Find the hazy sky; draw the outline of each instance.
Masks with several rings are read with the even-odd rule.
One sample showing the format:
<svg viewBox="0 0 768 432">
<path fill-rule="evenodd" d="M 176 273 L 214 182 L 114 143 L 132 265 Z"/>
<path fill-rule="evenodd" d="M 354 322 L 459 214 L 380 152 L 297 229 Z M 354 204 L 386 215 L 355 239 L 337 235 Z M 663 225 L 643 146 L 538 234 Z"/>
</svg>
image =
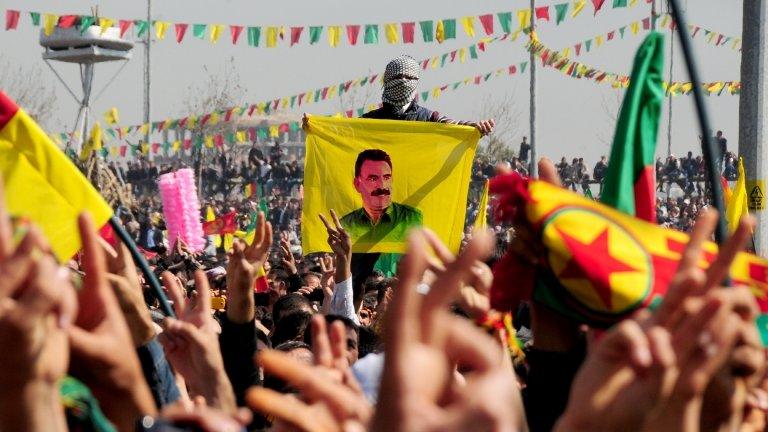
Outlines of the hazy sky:
<svg viewBox="0 0 768 432">
<path fill-rule="evenodd" d="M 362 45 L 362 34 L 357 46 L 349 47 L 344 39 L 339 48 L 329 48 L 325 31 L 321 43 L 309 47 L 306 27 L 300 45 L 272 49 L 248 47 L 245 33 L 235 47 L 230 42 L 228 28 L 217 45 L 192 38 L 191 27 L 183 43 L 177 44 L 171 27 L 165 39 L 152 45 L 153 121 L 187 115 L 183 103 L 190 88 L 204 83 L 208 71 L 218 74 L 233 64 L 245 90 L 243 102 L 258 102 L 307 91 L 382 71 L 388 60 L 404 52 L 421 59 L 473 44 L 458 23 L 457 38 L 441 44 L 419 42 L 409 45 L 388 45 L 381 30 L 379 45 Z M 258 25 L 337 25 L 432 20 L 510 11 L 528 7 L 528 0 L 412 0 L 408 1 L 308 0 L 257 1 L 241 0 L 153 0 L 154 19 L 176 22 Z M 584 156 L 592 163 L 608 151 L 613 128 L 603 106 L 617 107 L 617 92 L 608 85 L 570 78 L 551 68 L 538 68 L 538 153 L 554 158 Z M 528 71 L 524 74 L 494 79 L 480 86 L 460 87 L 424 104 L 456 119 L 477 119 L 484 106 L 508 99 L 517 114 L 513 142 L 515 148 L 523 135 L 528 135 Z M 0 31 L 0 57 L 12 63 L 42 69 L 43 83 L 56 90 L 54 125 L 67 130 L 75 119 L 77 105 L 42 62 L 38 30 L 31 26 L 28 14 L 23 14 L 18 31 Z M 613 10 L 609 0 L 595 18 L 589 4 L 577 18 L 567 20 L 559 26 L 543 23 L 537 30 L 541 41 L 556 50 L 649 16 L 651 7 L 642 0 L 633 8 Z M 423 71 L 422 90 L 492 71 L 528 59 L 522 40 L 491 44 L 479 59 Z M 92 105 L 99 116 L 112 106 L 119 108 L 122 125 L 141 124 L 143 101 L 143 48 L 138 44 L 132 60 L 100 99 Z M 0 0 L 0 13 L 9 8 L 63 14 L 86 14 L 97 3 L 102 17 L 141 19 L 146 13 L 144 0 L 118 1 Z M 742 2 L 733 0 L 698 0 L 687 2 L 689 22 L 734 37 L 741 37 Z M 739 80 L 740 53 L 727 47 L 709 45 L 701 35 L 693 40 L 704 82 Z M 629 74 L 633 55 L 644 33 L 608 43 L 576 60 L 607 71 Z M 692 96 L 674 97 L 673 152 L 679 154 L 697 147 L 698 126 L 695 121 Z M 724 130 L 730 148 L 737 148 L 738 96 L 707 97 L 714 128 Z M 98 65 L 94 91 L 98 91 L 120 65 Z M 307 107 L 312 113 L 327 114 L 339 111 L 338 98 Z M 56 68 L 77 89 L 79 80 L 76 66 L 60 63 Z M 675 80 L 687 80 L 679 47 L 675 47 Z M 666 156 L 666 104 L 657 154 Z M 539 0 L 536 5 L 553 5 L 566 0 Z M 375 87 L 372 102 L 378 102 L 380 90 Z"/>
</svg>

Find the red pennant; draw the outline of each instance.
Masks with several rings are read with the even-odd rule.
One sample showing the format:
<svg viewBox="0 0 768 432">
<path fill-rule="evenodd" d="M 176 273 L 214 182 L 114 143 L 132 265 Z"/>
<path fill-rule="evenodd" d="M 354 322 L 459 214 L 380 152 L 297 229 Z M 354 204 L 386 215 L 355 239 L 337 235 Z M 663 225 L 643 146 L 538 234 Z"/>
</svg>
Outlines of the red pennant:
<svg viewBox="0 0 768 432">
<path fill-rule="evenodd" d="M 17 28 L 20 16 L 20 12 L 17 10 L 6 10 L 6 31 L 13 30 Z"/>
<path fill-rule="evenodd" d="M 426 70 L 429 64 L 429 60 L 427 59 L 422 62 L 422 69 Z"/>
<path fill-rule="evenodd" d="M 348 110 L 347 112 L 346 110 L 346 115 L 348 118 L 352 118 L 353 116 L 353 110 Z"/>
<path fill-rule="evenodd" d="M 456 57 L 457 51 L 456 52 L 455 50 L 450 53 L 450 61 L 453 63 Z"/>
<path fill-rule="evenodd" d="M 65 15 L 61 16 L 58 23 L 59 27 L 64 28 L 70 28 L 74 26 L 76 21 L 78 17 L 75 15 Z"/>
<path fill-rule="evenodd" d="M 304 27 L 291 27 L 291 33 L 290 46 L 293 46 L 299 42 Z"/>
<path fill-rule="evenodd" d="M 257 105 L 256 104 L 252 104 L 249 108 L 247 115 L 250 116 L 252 116 L 257 107 Z"/>
<path fill-rule="evenodd" d="M 543 6 L 535 9 L 535 14 L 537 19 L 549 21 L 549 6 Z"/>
<path fill-rule="evenodd" d="M 403 37 L 403 43 L 413 43 L 414 41 L 415 26 L 415 22 L 405 22 L 401 24 Z"/>
<path fill-rule="evenodd" d="M 200 127 L 205 126 L 206 123 L 210 120 L 211 114 L 206 114 L 201 118 L 200 123 Z"/>
<path fill-rule="evenodd" d="M 157 154 L 161 145 L 159 144 L 161 143 L 153 143 L 152 146 L 152 152 L 156 154 Z"/>
<path fill-rule="evenodd" d="M 650 18 L 646 18 L 642 20 L 644 30 L 649 30 L 651 27 Z"/>
<path fill-rule="evenodd" d="M 674 21 L 673 20 L 670 24 L 670 30 L 672 31 L 676 30 L 677 26 L 677 23 Z"/>
<path fill-rule="evenodd" d="M 484 15 L 478 16 L 481 23 L 486 34 L 486 35 L 490 35 L 493 34 L 494 28 L 494 18 L 492 14 L 488 14 Z"/>
<path fill-rule="evenodd" d="M 579 56 L 580 54 L 581 49 L 582 45 L 581 43 L 577 43 L 575 46 L 576 56 Z"/>
<path fill-rule="evenodd" d="M 287 123 L 284 123 L 280 124 L 278 129 L 280 133 L 285 133 L 289 132 L 289 126 Z"/>
<path fill-rule="evenodd" d="M 223 148 L 224 142 L 224 136 L 219 134 L 214 136 L 214 142 L 216 147 L 219 148 Z"/>
<path fill-rule="evenodd" d="M 361 26 L 359 25 L 347 25 L 346 27 L 348 42 L 349 40 L 350 45 L 356 45 L 358 38 Z"/>
<path fill-rule="evenodd" d="M 178 121 L 178 126 L 182 128 L 185 126 L 188 120 L 188 117 L 184 117 Z"/>
<path fill-rule="evenodd" d="M 510 67 L 509 65 L 509 74 L 511 75 L 516 73 L 517 69 L 515 65 L 511 65 Z"/>
<path fill-rule="evenodd" d="M 177 43 L 181 43 L 185 35 L 186 31 L 188 27 L 188 24 L 182 23 L 179 23 L 175 24 L 175 30 Z"/>
<path fill-rule="evenodd" d="M 301 106 L 303 99 L 305 95 L 305 93 L 302 93 L 298 95 L 298 105 Z"/>
<path fill-rule="evenodd" d="M 322 99 L 325 100 L 327 96 L 328 90 L 328 88 L 326 87 L 322 89 L 321 96 Z"/>
<path fill-rule="evenodd" d="M 485 42 L 479 42 L 477 45 L 477 46 L 481 52 L 482 51 L 485 52 Z"/>
<path fill-rule="evenodd" d="M 192 140 L 190 139 L 185 139 L 183 142 L 183 147 L 186 151 L 187 150 L 191 149 L 192 145 Z"/>
<path fill-rule="evenodd" d="M 375 82 L 378 75 L 379 74 L 375 74 L 373 75 L 372 75 L 369 81 L 371 83 Z"/>
<path fill-rule="evenodd" d="M 724 38 L 724 35 L 720 34 L 718 37 L 716 44 L 716 46 L 719 46 Z"/>
<path fill-rule="evenodd" d="M 477 85 L 479 85 L 481 80 L 481 76 L 476 76 L 474 79 L 474 83 Z"/>
<path fill-rule="evenodd" d="M 257 137 L 257 135 L 256 128 L 252 128 L 254 127 L 248 129 L 248 133 L 249 135 L 250 141 L 255 142 Z"/>
<path fill-rule="evenodd" d="M 119 20 L 120 36 L 120 37 L 124 37 L 125 34 L 130 28 L 133 24 L 133 20 Z"/>
<path fill-rule="evenodd" d="M 275 99 L 273 102 L 273 108 L 271 109 L 276 110 L 278 108 L 280 101 L 280 99 Z"/>
<path fill-rule="evenodd" d="M 127 147 L 128 146 L 122 145 L 124 146 L 120 146 L 119 151 L 121 157 L 124 157 L 126 155 Z"/>
<path fill-rule="evenodd" d="M 692 32 L 692 37 L 695 37 L 698 32 L 699 32 L 701 28 L 697 26 L 694 29 L 693 34 Z"/>
<path fill-rule="evenodd" d="M 607 40 L 609 41 L 613 40 L 615 35 L 615 31 L 612 31 L 607 34 Z"/>
<path fill-rule="evenodd" d="M 156 123 L 157 127 L 157 129 L 160 133 L 164 128 L 165 126 L 165 122 L 163 121 Z"/>
<path fill-rule="evenodd" d="M 230 28 L 230 32 L 232 39 L 232 45 L 236 44 L 242 32 L 244 27 L 241 25 L 230 25 L 229 28 Z"/>
<path fill-rule="evenodd" d="M 596 14 L 602 7 L 605 1 L 606 0 L 592 0 L 592 1 L 594 8 L 594 13 L 596 16 Z"/>
</svg>

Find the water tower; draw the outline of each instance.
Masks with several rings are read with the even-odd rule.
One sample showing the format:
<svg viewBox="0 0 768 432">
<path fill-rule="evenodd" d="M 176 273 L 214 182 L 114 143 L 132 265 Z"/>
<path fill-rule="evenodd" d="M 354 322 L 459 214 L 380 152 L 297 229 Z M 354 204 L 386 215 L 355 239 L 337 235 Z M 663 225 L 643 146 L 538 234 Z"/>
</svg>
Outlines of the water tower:
<svg viewBox="0 0 768 432">
<path fill-rule="evenodd" d="M 79 153 L 87 133 L 93 82 L 96 64 L 115 61 L 124 61 L 122 65 L 96 97 L 100 95 L 124 68 L 130 58 L 134 43 L 121 37 L 119 27 L 110 27 L 102 30 L 100 26 L 93 25 L 81 31 L 79 22 L 75 22 L 74 26 L 67 28 L 55 27 L 49 36 L 41 29 L 40 44 L 45 50 L 42 55 L 43 60 L 47 63 L 61 83 L 80 106 L 71 138 L 66 145 L 66 149 Z M 80 71 L 80 78 L 82 89 L 82 96 L 78 97 L 52 65 L 51 61 L 70 63 L 79 65 Z"/>
</svg>

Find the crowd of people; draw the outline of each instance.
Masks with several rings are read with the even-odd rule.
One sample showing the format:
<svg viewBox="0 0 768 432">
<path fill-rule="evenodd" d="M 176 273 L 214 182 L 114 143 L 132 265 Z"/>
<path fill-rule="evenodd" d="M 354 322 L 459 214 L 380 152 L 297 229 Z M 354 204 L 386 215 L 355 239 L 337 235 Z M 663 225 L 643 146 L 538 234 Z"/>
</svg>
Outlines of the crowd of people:
<svg viewBox="0 0 768 432">
<path fill-rule="evenodd" d="M 531 257 L 529 240 L 498 220 L 492 232 L 467 230 L 461 252 L 455 256 L 430 229 L 414 229 L 395 271 L 367 268 L 365 255 L 352 253 L 350 236 L 334 211 L 317 215 L 325 226 L 330 253 L 303 255 L 300 234 L 302 214 L 301 160 L 287 158 L 277 143 L 265 150 L 255 143 L 249 153 L 230 157 L 225 154 L 198 164 L 201 217 L 236 212 L 238 227 L 254 238 L 208 236 L 206 249 L 194 253 L 181 241 L 169 245 L 156 184 L 158 175 L 180 168 L 178 164 L 140 161 L 110 168 L 133 187 L 134 202 L 118 206 L 115 212 L 148 259 L 152 271 L 162 280 L 163 296 L 152 289 L 149 277 L 138 270 L 124 245 L 104 242 L 87 213 L 77 219 L 83 250 L 62 268 L 51 256 L 47 238 L 32 223 L 12 219 L 0 204 L 0 342 L 0 431 L 239 431 L 243 430 L 308 431 L 630 431 L 765 430 L 768 396 L 764 351 L 754 322 L 759 310 L 748 288 L 724 288 L 719 286 L 753 226 L 746 219 L 705 272 L 698 266 L 718 216 L 706 208 L 705 194 L 674 199 L 658 200 L 659 217 L 675 228 L 691 229 L 691 239 L 661 306 L 628 316 L 607 330 L 590 328 L 529 299 L 511 311 L 491 309 L 491 289 L 500 274 L 490 269 L 498 265 L 527 265 Z M 420 66 L 411 58 L 398 58 L 384 76 L 384 107 L 370 115 L 376 118 L 454 122 L 413 102 Z M 468 214 L 479 214 L 479 194 L 487 177 L 527 173 L 528 151 L 511 161 L 477 161 L 474 167 Z M 545 159 L 537 165 L 542 180 L 573 190 L 590 176 L 582 158 L 556 165 Z M 597 185 L 603 180 L 608 162 L 603 157 L 591 174 Z M 494 127 L 493 120 L 467 123 L 488 134 Z M 164 295 L 169 298 L 175 318 L 163 313 Z"/>
</svg>

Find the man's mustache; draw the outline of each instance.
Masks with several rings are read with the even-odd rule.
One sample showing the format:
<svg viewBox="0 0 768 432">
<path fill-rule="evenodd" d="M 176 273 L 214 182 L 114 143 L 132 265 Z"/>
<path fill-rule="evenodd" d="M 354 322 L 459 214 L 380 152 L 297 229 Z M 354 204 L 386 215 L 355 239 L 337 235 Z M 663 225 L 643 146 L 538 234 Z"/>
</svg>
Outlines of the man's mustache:
<svg viewBox="0 0 768 432">
<path fill-rule="evenodd" d="M 371 196 L 375 196 L 390 195 L 390 190 L 386 189 L 377 189 L 371 192 Z"/>
</svg>

